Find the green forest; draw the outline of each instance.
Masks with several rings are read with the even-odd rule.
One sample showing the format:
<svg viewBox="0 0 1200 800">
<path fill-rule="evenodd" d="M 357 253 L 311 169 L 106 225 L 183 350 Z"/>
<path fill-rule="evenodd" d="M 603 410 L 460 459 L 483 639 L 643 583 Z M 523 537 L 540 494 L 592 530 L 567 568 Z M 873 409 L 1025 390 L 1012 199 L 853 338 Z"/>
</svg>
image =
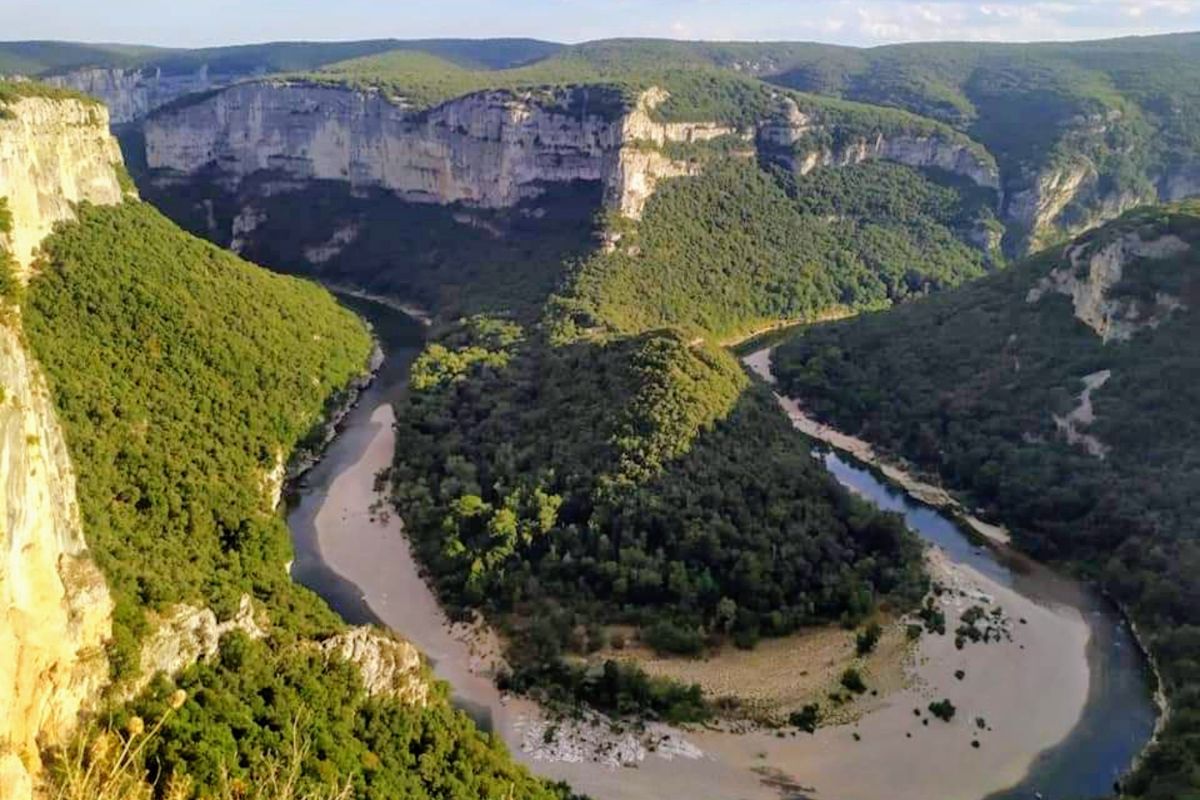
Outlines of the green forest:
<svg viewBox="0 0 1200 800">
<path fill-rule="evenodd" d="M 64 226 L 43 245 L 45 263 L 23 298 L 25 330 L 33 352 L 46 372 L 77 471 L 81 509 L 89 543 L 117 601 L 113 662 L 118 675 L 136 671 L 136 640 L 146 629 L 144 609 L 161 610 L 178 601 L 211 605 L 218 614 L 231 614 L 244 592 L 296 614 L 299 631 L 318 632 L 334 626 L 330 613 L 304 591 L 292 585 L 281 566 L 291 558 L 287 530 L 267 498 L 266 477 L 313 429 L 347 382 L 364 370 L 370 346 L 366 328 L 319 287 L 295 279 L 274 276 L 181 231 L 149 205 L 134 202 L 111 207 L 83 206 L 79 224 Z"/>
<path fill-rule="evenodd" d="M 211 797 L 225 775 L 232 781 L 261 779 L 264 765 L 286 754 L 294 726 L 306 737 L 297 790 L 351 784 L 356 797 L 566 797 L 566 788 L 544 785 L 512 762 L 502 746 L 449 704 L 442 686 L 424 708 L 367 697 L 356 669 L 321 656 L 310 642 L 343 629 L 344 623 L 315 595 L 289 581 L 284 565 L 292 558 L 287 525 L 268 499 L 267 474 L 309 435 L 351 379 L 363 373 L 372 343 L 363 323 L 314 283 L 275 275 L 185 233 L 147 204 L 132 201 L 115 207 L 80 206 L 78 223 L 62 224 L 43 245 L 44 254 L 22 302 L 25 334 L 47 377 L 76 471 L 85 535 L 117 603 L 110 659 L 118 680 L 137 673 L 138 639 L 148 631 L 147 614 L 180 602 L 209 607 L 224 618 L 246 593 L 266 615 L 269 638 L 255 643 L 239 633 L 225 637 L 218 660 L 194 665 L 172 681 L 162 678 L 134 704 L 108 711 L 108 725 L 124 731 L 132 718 L 165 721 L 139 758 L 162 792 L 171 778 L 190 781 L 186 796 Z M 187 692 L 186 704 L 168 714 L 168 698 L 179 687 Z"/>
<path fill-rule="evenodd" d="M 641 225 L 620 225 L 622 240 L 612 251 L 596 253 L 571 274 L 566 289 L 555 300 L 559 316 L 578 330 L 604 325 L 624 334 L 665 326 L 727 340 L 780 320 L 812 320 L 831 312 L 877 308 L 976 278 L 987 271 L 985 254 L 965 241 L 973 229 L 992 220 L 992 192 L 951 182 L 947 175 L 924 174 L 896 164 L 869 163 L 853 167 L 817 169 L 806 177 L 732 158 L 712 165 L 699 177 L 669 182 L 650 200 Z"/>
<path fill-rule="evenodd" d="M 1200 469 L 1196 456 L 1200 433 L 1194 410 L 1200 402 L 1200 361 L 1190 344 L 1199 333 L 1200 319 L 1190 309 L 1171 312 L 1156 326 L 1146 325 L 1127 340 L 1105 340 L 1074 317 L 1070 297 L 1052 293 L 1030 303 L 1029 291 L 1053 269 L 1074 269 L 1057 249 L 953 291 L 878 314 L 809 328 L 776 350 L 775 370 L 787 392 L 819 416 L 932 472 L 1011 528 L 1021 548 L 1043 559 L 1065 563 L 1096 581 L 1125 606 L 1147 634 L 1173 708 L 1164 736 L 1125 788 L 1130 795 L 1157 798 L 1183 797 L 1200 782 L 1200 665 L 1196 633 L 1200 630 L 1200 544 L 1195 535 Z M 1193 249 L 1170 258 L 1134 261 L 1107 295 L 1110 301 L 1142 302 L 1137 319 L 1148 320 L 1165 293 L 1191 306 L 1200 295 L 1200 206 L 1195 203 L 1138 210 L 1083 238 L 1079 244 L 1088 254 L 1130 235 L 1149 241 L 1176 235 Z M 1102 459 L 1065 440 L 1054 421 L 1077 406 L 1084 376 L 1111 369 L 1111 378 L 1091 394 L 1096 418 L 1085 430 L 1109 449 Z"/>
</svg>

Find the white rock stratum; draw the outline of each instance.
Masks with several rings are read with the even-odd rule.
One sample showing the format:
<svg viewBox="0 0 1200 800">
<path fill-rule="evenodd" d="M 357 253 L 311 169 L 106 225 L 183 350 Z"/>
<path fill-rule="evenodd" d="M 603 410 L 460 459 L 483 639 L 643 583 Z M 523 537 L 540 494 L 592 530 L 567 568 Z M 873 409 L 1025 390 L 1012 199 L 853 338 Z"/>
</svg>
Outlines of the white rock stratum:
<svg viewBox="0 0 1200 800">
<path fill-rule="evenodd" d="M 1108 242 L 1086 242 L 1069 247 L 1065 254 L 1070 266 L 1055 269 L 1028 291 L 1026 299 L 1027 303 L 1037 303 L 1050 292 L 1065 295 L 1072 299 L 1075 316 L 1106 342 L 1128 340 L 1141 329 L 1158 327 L 1170 314 L 1184 307 L 1181 299 L 1163 292 L 1156 292 L 1153 304 L 1134 298 L 1113 295 L 1113 290 L 1122 280 L 1128 270 L 1140 260 L 1160 260 L 1184 254 L 1190 250 L 1190 244 L 1173 235 L 1166 235 L 1150 240 L 1143 240 L 1135 231 Z"/>
<path fill-rule="evenodd" d="M 673 161 L 654 148 L 627 148 L 632 141 L 650 144 L 708 139 L 734 131 L 711 123 L 665 124 L 652 121 L 649 112 L 659 97 L 649 93 L 637 107 L 618 117 L 588 110 L 584 89 L 574 90 L 561 105 L 544 93 L 489 91 L 466 96 L 417 114 L 379 93 L 280 81 L 236 85 L 194 103 L 157 112 L 144 123 L 148 166 L 188 174 L 215 167 L 223 178 L 234 181 L 265 171 L 289 180 L 342 180 L 357 188 L 385 188 L 410 201 L 494 208 L 507 207 L 540 193 L 542 183 L 603 182 L 608 205 L 637 217 L 659 178 L 688 173 L 690 166 Z"/>
<path fill-rule="evenodd" d="M 546 184 L 586 181 L 603 184 L 605 207 L 638 219 L 661 179 L 694 174 L 699 167 L 693 162 L 672 157 L 668 146 L 736 136 L 752 154 L 752 140 L 784 151 L 821 124 L 798 112 L 782 120 L 765 120 L 753 130 L 740 130 L 714 122 L 660 122 L 652 112 L 668 95 L 660 89 L 648 89 L 631 108 L 615 111 L 609 90 L 580 88 L 560 91 L 485 91 L 461 97 L 418 113 L 378 92 L 276 80 L 237 85 L 151 115 L 144 124 L 148 167 L 189 176 L 207 170 L 220 182 L 235 184 L 254 174 L 272 175 L 275 187 L 298 186 L 309 179 L 348 182 L 354 189 L 383 188 L 409 201 L 503 209 L 540 193 Z M 983 186 L 996 188 L 1000 182 L 993 160 L 959 136 L 917 135 L 863 136 L 839 148 L 789 154 L 791 166 L 803 172 L 822 164 L 842 165 L 882 158 L 915 167 L 937 167 L 960 174 Z"/>
</svg>

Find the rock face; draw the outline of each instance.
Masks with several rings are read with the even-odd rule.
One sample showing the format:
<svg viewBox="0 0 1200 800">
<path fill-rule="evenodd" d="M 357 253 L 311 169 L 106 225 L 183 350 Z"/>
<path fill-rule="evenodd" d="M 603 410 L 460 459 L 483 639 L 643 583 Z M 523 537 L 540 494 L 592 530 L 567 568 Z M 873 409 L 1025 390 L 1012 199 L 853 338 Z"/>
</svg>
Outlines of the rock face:
<svg viewBox="0 0 1200 800">
<path fill-rule="evenodd" d="M 16 759 L 9 767 L 14 773 L 38 769 L 38 743 L 62 743 L 73 728 L 78 713 L 108 680 L 108 665 L 103 646 L 111 635 L 112 604 L 104 579 L 88 557 L 77 506 L 74 475 L 43 377 L 24 349 L 18 332 L 9 324 L 0 322 L 0 501 L 0 762 Z"/>
<path fill-rule="evenodd" d="M 140 654 L 140 667 L 137 679 L 122 688 L 122 695 L 127 698 L 135 697 L 159 673 L 174 674 L 199 660 L 211 658 L 218 652 L 220 638 L 229 632 L 240 631 L 255 639 L 264 637 L 267 633 L 256 617 L 253 604 L 249 595 L 242 595 L 236 615 L 223 622 L 219 622 L 213 610 L 186 605 L 176 606 L 168 615 L 153 621 L 154 632 L 142 644 Z"/>
<path fill-rule="evenodd" d="M 1127 340 L 1140 330 L 1156 327 L 1170 315 L 1184 306 L 1180 299 L 1158 291 L 1152 304 L 1135 297 L 1114 296 L 1112 291 L 1121 281 L 1129 267 L 1141 259 L 1158 260 L 1177 256 L 1190 251 L 1190 245 L 1174 235 L 1167 235 L 1144 241 L 1135 231 L 1109 242 L 1087 242 L 1067 248 L 1066 256 L 1071 266 L 1055 269 L 1028 292 L 1026 299 L 1028 303 L 1036 303 L 1049 293 L 1059 293 L 1072 298 L 1075 316 L 1106 341 Z"/>
<path fill-rule="evenodd" d="M 393 698 L 407 704 L 423 707 L 427 703 L 430 689 L 420 652 L 411 644 L 370 628 L 359 627 L 325 640 L 319 646 L 327 658 L 336 657 L 355 665 L 359 670 L 367 693 L 373 697 Z"/>
<path fill-rule="evenodd" d="M 1139 190 L 1104 190 L 1098 171 L 1090 159 L 1080 156 L 1073 160 L 1024 179 L 1020 182 L 1024 187 L 1010 193 L 1004 212 L 1005 219 L 1029 232 L 1026 250 L 1034 252 L 1065 237 L 1073 237 L 1119 216 L 1128 210 L 1147 203 L 1172 202 L 1200 195 L 1200 165 L 1178 165 L 1169 169 L 1160 177 Z"/>
<path fill-rule="evenodd" d="M 27 798 L 39 767 L 38 746 L 63 743 L 70 734 L 79 713 L 107 682 L 109 671 L 103 646 L 111 636 L 112 603 L 103 577 L 88 556 L 77 505 L 75 479 L 44 377 L 22 344 L 19 311 L 0 298 L 0 797 Z M 118 202 L 122 196 L 114 165 L 121 160 L 103 109 L 88 103 L 28 98 L 9 107 L 11 118 L 0 120 L 0 196 L 6 197 L 12 216 L 12 231 L 0 239 L 0 246 L 15 258 L 19 278 L 27 277 L 32 252 L 55 222 L 72 217 L 71 203 L 86 200 L 98 203 Z"/>
<path fill-rule="evenodd" d="M 1078 405 L 1065 416 L 1053 415 L 1056 427 L 1065 437 L 1068 443 L 1075 446 L 1080 446 L 1091 455 L 1102 460 L 1106 458 L 1111 449 L 1095 436 L 1084 431 L 1095 419 L 1092 398 L 1092 394 L 1103 387 L 1109 380 L 1112 374 L 1111 370 L 1102 370 L 1083 377 L 1082 382 L 1085 388 L 1078 397 Z"/>
<path fill-rule="evenodd" d="M 210 76 L 207 66 L 202 66 L 195 71 L 168 75 L 157 69 L 85 68 L 46 78 L 44 82 L 85 93 L 101 100 L 108 107 L 112 124 L 125 124 L 141 118 L 161 106 L 184 95 L 208 90 L 229 84 L 241 77 L 237 75 L 222 75 Z"/>
<path fill-rule="evenodd" d="M 561 94 L 491 91 L 468 95 L 419 114 L 378 93 L 276 81 L 236 85 L 195 103 L 155 113 L 144 124 L 149 168 L 188 174 L 212 167 L 233 184 L 254 173 L 268 172 L 291 181 L 324 180 L 344 181 L 359 189 L 385 188 L 410 201 L 501 208 L 540 194 L 543 183 L 603 182 L 610 205 L 636 217 L 658 177 L 680 174 L 689 169 L 656 152 L 626 153 L 629 144 L 708 139 L 730 131 L 711 124 L 662 124 L 650 119 L 653 95 L 623 114 L 611 110 L 612 101 L 590 112 L 587 93 L 607 90 L 574 89 Z"/>
<path fill-rule="evenodd" d="M 71 100 L 52 100 L 33 97 L 23 99 L 7 108 L 12 118 L 0 119 L 0 196 L 6 197 L 14 223 L 6 246 L 20 264 L 27 267 L 37 246 L 57 222 L 74 218 L 73 204 L 84 201 L 100 204 L 119 203 L 124 194 L 116 167 L 123 163 L 117 141 L 109 134 L 107 111 L 97 104 Z"/>
<path fill-rule="evenodd" d="M 882 133 L 866 136 L 853 137 L 837 145 L 829 144 L 822 140 L 831 132 L 827 124 L 813 115 L 803 112 L 793 100 L 784 100 L 781 112 L 777 118 L 763 123 L 758 132 L 759 145 L 776 161 L 801 174 L 806 174 L 821 166 L 848 166 L 874 160 L 885 160 L 916 168 L 936 168 L 967 178 L 979 186 L 999 190 L 1000 176 L 995 161 L 978 147 L 951 136 L 906 134 L 886 135 Z"/>
</svg>

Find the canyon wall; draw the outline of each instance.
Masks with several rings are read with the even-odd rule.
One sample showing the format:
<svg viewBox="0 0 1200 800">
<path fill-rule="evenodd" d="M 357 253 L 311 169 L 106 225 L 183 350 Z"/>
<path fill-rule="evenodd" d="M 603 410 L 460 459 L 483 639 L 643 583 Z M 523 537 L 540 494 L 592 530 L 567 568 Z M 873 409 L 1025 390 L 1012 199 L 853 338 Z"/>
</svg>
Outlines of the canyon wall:
<svg viewBox="0 0 1200 800">
<path fill-rule="evenodd" d="M 57 222 L 74 218 L 73 204 L 83 201 L 101 204 L 119 203 L 125 191 L 120 175 L 122 159 L 116 140 L 110 135 L 108 115 L 103 106 L 92 102 L 27 97 L 8 107 L 8 118 L 0 117 L 0 197 L 5 197 L 14 220 L 5 245 L 23 272 L 30 264 L 35 249 Z"/>
<path fill-rule="evenodd" d="M 861 136 L 836 147 L 801 149 L 797 142 L 823 125 L 792 108 L 781 120 L 764 120 L 755 131 L 743 131 L 713 122 L 661 122 L 653 112 L 668 96 L 663 90 L 650 89 L 632 107 L 619 108 L 611 101 L 588 104 L 586 93 L 608 90 L 580 88 L 538 92 L 486 91 L 468 95 L 416 114 L 376 92 L 276 80 L 239 85 L 152 114 L 144 124 L 147 163 L 152 170 L 187 175 L 208 171 L 213 179 L 232 186 L 255 173 L 277 175 L 283 188 L 287 181 L 326 180 L 345 181 L 355 188 L 384 188 L 409 201 L 503 209 L 538 194 L 546 184 L 582 181 L 602 183 L 606 207 L 637 219 L 660 179 L 695 173 L 697 164 L 672 158 L 664 145 L 699 143 L 727 136 L 755 142 L 803 173 L 822 165 L 849 165 L 872 159 L 890 160 L 916 168 L 934 167 L 953 172 L 989 189 L 1000 187 L 995 162 L 963 137 L 909 134 Z"/>
<path fill-rule="evenodd" d="M 40 764 L 39 747 L 66 741 L 79 713 L 107 682 L 109 672 L 103 646 L 111 634 L 112 604 L 104 579 L 89 557 L 82 530 L 71 463 L 43 375 L 25 349 L 20 332 L 20 311 L 7 299 L 0 299 L 0 799 L 28 797 Z M 90 103 L 29 97 L 7 107 L 0 125 L 0 192 L 12 214 L 8 231 L 0 236 L 0 258 L 9 258 L 20 281 L 26 280 L 36 246 L 56 222 L 71 218 L 74 202 L 116 203 L 124 196 L 116 168 L 121 159 L 103 108 Z"/>
<path fill-rule="evenodd" d="M 160 111 L 145 122 L 146 157 L 149 168 L 188 174 L 214 168 L 220 179 L 235 183 L 252 174 L 269 171 L 285 179 L 345 181 L 355 188 L 383 188 L 409 201 L 502 209 L 539 194 L 544 183 L 603 182 L 610 205 L 637 217 L 657 178 L 685 173 L 689 168 L 662 155 L 634 157 L 625 148 L 633 140 L 650 144 L 708 139 L 731 131 L 711 124 L 664 124 L 651 121 L 645 102 L 627 113 L 587 110 L 585 93 L 605 90 L 574 89 L 563 93 L 488 91 L 464 96 L 423 113 L 415 113 L 374 92 L 278 81 L 236 85 L 193 103 Z"/>
<path fill-rule="evenodd" d="M 212 76 L 205 65 L 193 71 L 168 75 L 158 68 L 84 68 L 45 78 L 45 83 L 82 92 L 100 100 L 108 107 L 112 124 L 117 125 L 133 122 L 177 98 L 189 94 L 228 85 L 245 76 L 230 74 Z"/>
<path fill-rule="evenodd" d="M 979 146 L 949 131 L 942 133 L 899 132 L 888 134 L 881 132 L 858 135 L 838 135 L 836 124 L 823 119 L 820 114 L 802 111 L 793 100 L 785 99 L 776 118 L 763 122 L 756 134 L 759 146 L 772 160 L 800 174 L 806 174 L 819 167 L 848 166 L 874 160 L 890 161 L 917 169 L 936 168 L 965 178 L 979 186 L 1000 191 L 1000 174 L 994 159 Z"/>
<path fill-rule="evenodd" d="M 1155 328 L 1172 314 L 1186 308 L 1184 299 L 1159 290 L 1152 297 L 1124 295 L 1118 292 L 1123 279 L 1145 262 L 1175 258 L 1191 252 L 1191 245 L 1174 235 L 1164 235 L 1145 241 L 1136 231 L 1109 241 L 1080 243 L 1067 248 L 1064 254 L 1070 265 L 1052 271 L 1028 292 L 1025 302 L 1038 303 L 1045 296 L 1056 293 L 1071 297 L 1076 318 L 1088 326 L 1106 342 L 1128 340 L 1141 330 Z"/>
</svg>

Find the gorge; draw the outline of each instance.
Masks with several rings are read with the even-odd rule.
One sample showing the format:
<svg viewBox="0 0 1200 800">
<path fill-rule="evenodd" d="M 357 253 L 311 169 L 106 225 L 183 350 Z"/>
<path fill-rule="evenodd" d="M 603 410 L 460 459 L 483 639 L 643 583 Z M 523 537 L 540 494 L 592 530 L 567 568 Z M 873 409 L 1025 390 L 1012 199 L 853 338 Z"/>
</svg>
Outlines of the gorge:
<svg viewBox="0 0 1200 800">
<path fill-rule="evenodd" d="M 560 46 L 526 40 L 289 44 L 179 52 L 64 55 L 34 82 L 0 83 L 0 196 L 4 202 L 0 393 L 1 570 L 0 679 L 0 784 L 25 800 L 42 781 L 64 781 L 65 750 L 153 730 L 130 777 L 137 792 L 206 797 L 229 771 L 251 784 L 288 765 L 287 741 L 309 736 L 317 747 L 291 753 L 305 788 L 367 797 L 652 797 L 666 783 L 677 795 L 854 798 L 1106 793 L 1162 800 L 1194 778 L 1194 544 L 1185 524 L 1194 366 L 1179 337 L 1192 325 L 1194 205 L 1126 209 L 1196 193 L 1192 38 L 1151 43 L 814 50 L 809 46 L 619 41 Z M 946 516 L 892 493 L 879 477 L 832 453 L 811 458 L 818 418 L 940 477 Z M 762 352 L 750 366 L 811 411 L 802 435 L 726 345 L 789 323 L 772 360 Z M 953 525 L 957 513 L 1003 522 L 1015 548 L 977 549 Z M 1159 677 L 1172 713 L 1159 721 L 1146 684 Z M 321 452 L 337 427 L 327 458 L 293 484 L 282 483 Z M 1118 68 L 1141 58 L 1158 83 Z M 1059 578 L 1023 552 L 1079 578 Z M 422 308 L 421 327 L 395 310 Z M 1117 599 L 1116 613 L 1086 583 Z"/>
</svg>

